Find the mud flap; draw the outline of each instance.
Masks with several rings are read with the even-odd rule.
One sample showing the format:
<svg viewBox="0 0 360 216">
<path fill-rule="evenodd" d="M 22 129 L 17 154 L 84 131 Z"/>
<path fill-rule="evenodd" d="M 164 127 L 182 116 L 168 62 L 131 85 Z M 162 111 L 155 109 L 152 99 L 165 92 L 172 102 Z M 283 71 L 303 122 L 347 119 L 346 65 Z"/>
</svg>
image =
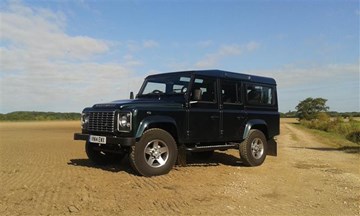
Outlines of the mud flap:
<svg viewBox="0 0 360 216">
<path fill-rule="evenodd" d="M 182 145 L 178 147 L 178 155 L 176 163 L 178 166 L 182 166 L 183 167 L 187 166 L 186 151 L 185 146 Z"/>
<path fill-rule="evenodd" d="M 268 140 L 268 148 L 267 155 L 273 156 L 277 156 L 277 143 L 275 139 L 272 139 Z"/>
</svg>

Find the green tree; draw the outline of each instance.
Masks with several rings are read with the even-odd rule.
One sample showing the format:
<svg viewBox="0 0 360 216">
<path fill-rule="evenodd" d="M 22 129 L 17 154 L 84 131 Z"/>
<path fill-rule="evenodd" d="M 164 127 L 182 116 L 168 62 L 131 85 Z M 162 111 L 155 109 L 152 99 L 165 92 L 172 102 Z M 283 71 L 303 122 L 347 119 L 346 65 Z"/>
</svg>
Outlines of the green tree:
<svg viewBox="0 0 360 216">
<path fill-rule="evenodd" d="M 322 112 L 326 112 L 329 108 L 330 107 L 326 106 L 327 99 L 321 98 L 312 98 L 310 97 L 300 102 L 296 107 L 297 113 L 296 111 L 297 117 L 301 120 L 303 119 L 308 120 L 315 119 L 321 111 Z"/>
</svg>

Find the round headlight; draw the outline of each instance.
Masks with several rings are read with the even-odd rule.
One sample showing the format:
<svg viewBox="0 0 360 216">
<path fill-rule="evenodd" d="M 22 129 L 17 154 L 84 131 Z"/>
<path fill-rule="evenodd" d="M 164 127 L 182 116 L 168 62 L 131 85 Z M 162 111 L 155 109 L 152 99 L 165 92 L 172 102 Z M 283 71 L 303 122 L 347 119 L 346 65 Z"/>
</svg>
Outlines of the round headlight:
<svg viewBox="0 0 360 216">
<path fill-rule="evenodd" d="M 119 123 L 121 127 L 126 127 L 127 125 L 127 118 L 125 115 L 121 117 Z"/>
<path fill-rule="evenodd" d="M 88 115 L 84 113 L 82 113 L 81 118 L 81 126 L 84 127 L 84 125 L 88 124 L 89 120 L 89 115 Z"/>
<path fill-rule="evenodd" d="M 89 122 L 89 118 L 90 118 L 87 114 L 84 119 L 84 123 L 87 124 Z"/>
</svg>

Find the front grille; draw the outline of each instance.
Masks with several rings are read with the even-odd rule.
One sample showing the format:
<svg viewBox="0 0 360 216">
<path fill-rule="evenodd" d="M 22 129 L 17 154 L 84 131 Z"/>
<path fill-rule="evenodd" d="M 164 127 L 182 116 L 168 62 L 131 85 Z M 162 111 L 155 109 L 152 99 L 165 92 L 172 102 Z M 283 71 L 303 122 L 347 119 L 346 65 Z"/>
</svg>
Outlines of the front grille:
<svg viewBox="0 0 360 216">
<path fill-rule="evenodd" d="M 115 112 L 90 112 L 89 115 L 88 131 L 107 132 L 114 132 L 114 126 Z"/>
</svg>

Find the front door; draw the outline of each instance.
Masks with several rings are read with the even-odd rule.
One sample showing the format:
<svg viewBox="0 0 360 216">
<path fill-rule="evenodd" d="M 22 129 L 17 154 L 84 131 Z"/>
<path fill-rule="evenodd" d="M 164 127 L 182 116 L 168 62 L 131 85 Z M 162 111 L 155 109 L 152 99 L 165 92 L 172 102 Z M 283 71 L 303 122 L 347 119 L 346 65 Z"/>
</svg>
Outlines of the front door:
<svg viewBox="0 0 360 216">
<path fill-rule="evenodd" d="M 189 129 L 188 131 L 190 140 L 194 142 L 214 142 L 219 141 L 220 137 L 220 111 L 218 106 L 217 89 L 217 81 L 215 78 L 203 77 L 195 77 L 191 90 L 189 107 L 188 114 Z"/>
</svg>

